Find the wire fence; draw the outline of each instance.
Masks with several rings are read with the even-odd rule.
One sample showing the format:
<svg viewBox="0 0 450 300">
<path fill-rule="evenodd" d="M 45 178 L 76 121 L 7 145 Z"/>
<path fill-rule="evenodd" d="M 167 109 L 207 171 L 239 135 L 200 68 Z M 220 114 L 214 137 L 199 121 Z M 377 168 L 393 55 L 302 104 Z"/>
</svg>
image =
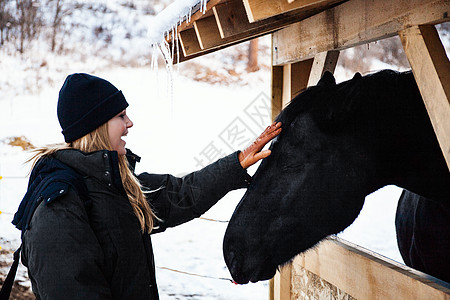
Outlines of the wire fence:
<svg viewBox="0 0 450 300">
<path fill-rule="evenodd" d="M 196 273 L 179 270 L 163 266 L 157 266 L 155 267 L 159 269 L 186 275 L 189 276 L 193 276 L 203 278 L 211 279 L 228 281 L 236 284 L 232 279 L 228 278 L 211 276 L 209 275 L 198 274 Z M 196 218 L 198 219 L 209 222 L 224 223 L 226 224 L 230 221 L 226 220 L 220 220 L 211 218 L 201 217 Z M 5 179 L 25 179 L 28 177 L 26 176 L 0 176 L 0 180 Z M 15 213 L 10 211 L 5 210 L 0 207 L 0 216 L 5 215 L 10 216 L 14 216 Z M 11 261 L 5 262 L 9 267 L 12 263 L 12 254 L 11 256 Z M 0 184 L 0 191 L 2 187 Z M 2 248 L 0 245 L 0 250 L 2 250 Z"/>
</svg>

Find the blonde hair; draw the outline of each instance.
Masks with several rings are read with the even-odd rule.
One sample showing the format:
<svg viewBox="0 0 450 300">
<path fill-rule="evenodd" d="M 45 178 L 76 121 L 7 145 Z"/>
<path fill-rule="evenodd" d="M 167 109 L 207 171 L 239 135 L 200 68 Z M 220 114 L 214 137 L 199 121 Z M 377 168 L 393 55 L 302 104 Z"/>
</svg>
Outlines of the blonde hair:
<svg viewBox="0 0 450 300">
<path fill-rule="evenodd" d="M 122 183 L 134 212 L 139 221 L 142 232 L 150 233 L 154 226 L 154 219 L 156 217 L 151 208 L 144 195 L 141 184 L 129 168 L 128 161 L 125 155 L 119 155 L 118 159 L 119 163 L 119 169 Z M 110 144 L 108 133 L 108 123 L 106 122 L 95 130 L 76 140 L 70 143 L 57 145 L 52 145 L 32 150 L 36 153 L 27 161 L 33 161 L 33 167 L 40 158 L 53 154 L 60 150 L 67 149 L 77 149 L 86 152 L 91 152 L 101 150 L 113 150 Z"/>
</svg>

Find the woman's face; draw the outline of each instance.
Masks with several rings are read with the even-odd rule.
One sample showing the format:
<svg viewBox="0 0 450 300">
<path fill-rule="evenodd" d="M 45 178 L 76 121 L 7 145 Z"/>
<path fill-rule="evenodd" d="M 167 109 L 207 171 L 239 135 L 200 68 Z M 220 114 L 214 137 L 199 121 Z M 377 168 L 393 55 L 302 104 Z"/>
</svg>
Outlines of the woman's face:
<svg viewBox="0 0 450 300">
<path fill-rule="evenodd" d="M 126 153 L 125 146 L 126 142 L 120 138 L 123 136 L 126 136 L 128 133 L 128 128 L 132 127 L 133 123 L 126 114 L 126 110 L 124 110 L 118 114 L 114 117 L 108 121 L 108 134 L 111 146 L 113 150 L 117 151 L 119 155 L 125 155 Z"/>
</svg>

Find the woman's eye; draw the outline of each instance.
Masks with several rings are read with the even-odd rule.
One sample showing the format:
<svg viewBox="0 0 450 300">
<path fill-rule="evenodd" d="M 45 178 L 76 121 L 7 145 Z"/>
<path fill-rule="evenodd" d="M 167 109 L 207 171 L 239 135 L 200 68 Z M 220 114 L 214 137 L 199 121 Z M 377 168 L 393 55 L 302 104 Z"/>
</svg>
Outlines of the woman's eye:
<svg viewBox="0 0 450 300">
<path fill-rule="evenodd" d="M 121 115 L 118 116 L 123 119 L 125 116 L 125 114 L 121 114 Z"/>
</svg>

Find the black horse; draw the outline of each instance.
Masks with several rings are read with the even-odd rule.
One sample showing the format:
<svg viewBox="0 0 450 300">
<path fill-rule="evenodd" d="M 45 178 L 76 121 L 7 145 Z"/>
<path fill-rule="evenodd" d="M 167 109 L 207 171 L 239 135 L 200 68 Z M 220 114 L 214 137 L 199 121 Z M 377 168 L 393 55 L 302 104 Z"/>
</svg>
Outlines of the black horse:
<svg viewBox="0 0 450 300">
<path fill-rule="evenodd" d="M 338 84 L 331 73 L 325 73 L 318 85 L 307 89 L 293 99 L 277 118 L 283 125 L 283 131 L 271 144 L 272 155 L 262 161 L 246 193 L 234 212 L 225 234 L 223 248 L 225 261 L 235 281 L 242 284 L 272 278 L 279 265 L 286 263 L 296 255 L 314 246 L 326 236 L 341 232 L 356 219 L 363 205 L 365 196 L 386 185 L 393 184 L 415 193 L 404 193 L 397 212 L 397 231 L 400 249 L 406 263 L 449 281 L 449 268 L 450 240 L 449 231 L 450 217 L 439 217 L 441 228 L 433 228 L 434 215 L 448 211 L 450 204 L 450 174 L 413 76 L 411 72 L 402 73 L 386 70 L 362 77 L 358 72 L 351 80 Z M 419 257 L 429 252 L 429 247 L 441 248 L 446 255 L 434 258 L 428 254 L 426 262 Z M 429 268 L 422 268 L 415 261 L 425 262 Z M 416 246 L 425 240 L 433 244 Z M 432 227 L 437 238 L 427 232 Z M 414 194 L 421 195 L 431 200 L 420 198 Z"/>
</svg>

